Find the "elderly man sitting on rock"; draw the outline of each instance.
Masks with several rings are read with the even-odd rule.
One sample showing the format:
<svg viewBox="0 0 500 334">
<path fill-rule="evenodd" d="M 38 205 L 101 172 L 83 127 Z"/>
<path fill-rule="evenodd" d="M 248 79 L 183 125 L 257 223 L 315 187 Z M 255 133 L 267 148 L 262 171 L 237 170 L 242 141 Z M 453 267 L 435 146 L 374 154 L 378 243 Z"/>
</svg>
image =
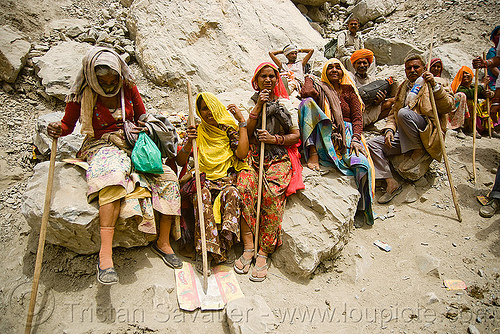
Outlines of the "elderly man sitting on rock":
<svg viewBox="0 0 500 334">
<path fill-rule="evenodd" d="M 425 63 L 422 57 L 418 55 L 410 55 L 405 60 L 405 71 L 407 79 L 399 86 L 395 97 L 395 101 L 387 120 L 386 124 L 382 131 L 385 136 L 378 136 L 367 142 L 375 167 L 376 179 L 385 179 L 387 183 L 386 193 L 377 200 L 382 204 L 390 202 L 394 197 L 402 191 L 402 186 L 392 175 L 388 160 L 388 156 L 404 155 L 403 162 L 399 165 L 398 170 L 408 170 L 425 163 L 430 163 L 431 159 L 441 160 L 442 154 L 435 126 L 433 111 L 430 99 L 430 93 L 434 95 L 441 128 L 446 132 L 446 116 L 454 107 L 453 95 L 449 89 L 438 83 L 430 72 L 425 70 Z M 426 83 L 430 83 L 433 92 L 430 92 Z M 417 81 L 421 76 L 425 82 Z"/>
<path fill-rule="evenodd" d="M 374 61 L 374 55 L 372 51 L 368 49 L 361 49 L 354 52 L 350 58 L 350 60 L 355 70 L 354 74 L 350 73 L 351 76 L 357 87 L 361 93 L 366 89 L 367 93 L 363 94 L 360 94 L 366 107 L 363 116 L 363 128 L 383 118 L 387 117 L 394 102 L 394 98 L 388 98 L 388 96 L 392 96 L 396 93 L 391 91 L 397 86 L 393 83 L 392 77 L 386 80 L 376 80 L 375 75 L 368 73 L 368 70 Z"/>
</svg>

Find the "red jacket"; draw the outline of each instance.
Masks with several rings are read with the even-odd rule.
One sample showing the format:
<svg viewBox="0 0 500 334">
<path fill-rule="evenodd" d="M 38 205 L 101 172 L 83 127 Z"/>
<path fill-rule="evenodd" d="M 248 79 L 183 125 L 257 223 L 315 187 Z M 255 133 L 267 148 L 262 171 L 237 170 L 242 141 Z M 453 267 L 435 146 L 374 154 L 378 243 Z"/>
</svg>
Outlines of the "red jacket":
<svg viewBox="0 0 500 334">
<path fill-rule="evenodd" d="M 119 130 L 119 128 L 116 124 L 117 122 L 112 116 L 110 111 L 102 102 L 98 96 L 93 115 L 92 124 L 94 131 L 94 136 L 97 140 L 105 133 Z M 136 86 L 131 88 L 124 86 L 125 109 L 126 113 L 126 119 L 133 121 L 137 124 L 139 117 L 146 112 L 142 99 Z M 74 102 L 66 103 L 65 114 L 61 122 L 62 132 L 63 137 L 73 132 L 75 126 L 80 116 L 80 111 L 81 107 L 80 103 Z"/>
</svg>

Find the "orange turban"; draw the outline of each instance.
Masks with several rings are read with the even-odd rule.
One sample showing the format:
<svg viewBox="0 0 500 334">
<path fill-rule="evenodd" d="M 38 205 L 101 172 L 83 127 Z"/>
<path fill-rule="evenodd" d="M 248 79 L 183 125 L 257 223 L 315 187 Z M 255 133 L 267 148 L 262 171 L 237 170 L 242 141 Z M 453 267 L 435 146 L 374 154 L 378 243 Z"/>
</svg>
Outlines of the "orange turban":
<svg viewBox="0 0 500 334">
<path fill-rule="evenodd" d="M 355 62 L 360 59 L 365 58 L 367 59 L 370 64 L 373 62 L 374 54 L 371 50 L 367 49 L 361 49 L 356 51 L 352 54 L 352 55 L 350 59 L 351 63 L 354 65 Z"/>
<path fill-rule="evenodd" d="M 472 75 L 473 78 L 474 76 L 473 70 L 466 66 L 462 66 L 454 78 L 451 85 L 451 88 L 454 94 L 457 90 L 460 85 L 461 85 L 463 77 L 463 73 L 466 72 L 467 72 Z"/>
</svg>

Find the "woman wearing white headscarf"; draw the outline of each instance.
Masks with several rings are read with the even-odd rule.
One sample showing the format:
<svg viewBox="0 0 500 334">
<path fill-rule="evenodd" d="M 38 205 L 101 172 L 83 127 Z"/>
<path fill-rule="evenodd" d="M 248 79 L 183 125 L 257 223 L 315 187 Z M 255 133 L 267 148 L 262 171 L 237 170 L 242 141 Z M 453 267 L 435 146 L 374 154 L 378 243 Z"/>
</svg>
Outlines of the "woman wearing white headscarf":
<svg viewBox="0 0 500 334">
<path fill-rule="evenodd" d="M 154 211 L 160 212 L 159 240 L 151 245 L 153 249 L 169 266 L 176 268 L 182 267 L 182 262 L 174 253 L 170 245 L 169 238 L 172 217 L 180 214 L 180 200 L 178 180 L 174 172 L 168 166 L 163 166 L 164 174 L 139 174 L 133 167 L 129 156 L 132 149 L 125 139 L 123 114 L 125 119 L 135 124 L 131 132 L 136 133 L 143 131 L 148 132 L 144 124 L 138 121 L 140 116 L 146 112 L 130 69 L 117 53 L 105 48 L 95 47 L 82 59 L 82 67 L 67 97 L 65 115 L 61 121 L 48 124 L 48 134 L 55 138 L 71 134 L 78 119 L 82 125 L 81 133 L 87 135 L 77 156 L 87 161 L 89 165 L 86 175 L 88 186 L 87 196 L 89 201 L 99 198 L 99 212 L 101 245 L 97 267 L 97 280 L 103 284 L 113 284 L 118 282 L 118 277 L 113 265 L 112 256 L 112 242 L 117 220 L 135 217 L 140 231 L 151 234 L 157 234 Z"/>
</svg>

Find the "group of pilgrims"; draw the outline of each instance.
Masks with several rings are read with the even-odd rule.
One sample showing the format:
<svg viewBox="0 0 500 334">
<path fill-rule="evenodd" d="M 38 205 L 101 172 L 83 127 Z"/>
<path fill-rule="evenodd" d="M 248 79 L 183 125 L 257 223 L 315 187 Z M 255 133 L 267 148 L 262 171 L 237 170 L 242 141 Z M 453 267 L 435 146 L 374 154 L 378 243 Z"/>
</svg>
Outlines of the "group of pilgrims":
<svg viewBox="0 0 500 334">
<path fill-rule="evenodd" d="M 331 58 L 323 65 L 320 77 L 306 73 L 307 64 L 315 50 L 288 45 L 282 50 L 269 53 L 273 62 L 263 62 L 256 68 L 250 83 L 255 92 L 250 98 L 249 107 L 244 114 L 236 104 L 224 105 L 213 93 L 205 92 L 196 95 L 195 108 L 200 122 L 188 125 L 183 139 L 163 161 L 163 174 L 138 172 L 131 161 L 130 154 L 132 148 L 127 140 L 126 123 L 133 123 L 127 131 L 133 134 L 144 132 L 150 136 L 153 128 L 147 125 L 146 111 L 130 68 L 114 50 L 96 46 L 82 59 L 82 67 L 67 97 L 65 113 L 61 121 L 50 123 L 47 129 L 49 136 L 56 138 L 72 133 L 78 120 L 86 137 L 76 157 L 87 161 L 89 166 L 86 172 L 88 202 L 98 199 L 101 243 L 97 266 L 97 280 L 104 285 L 118 283 L 118 275 L 113 265 L 112 244 L 117 219 L 136 218 L 139 231 L 157 236 L 150 247 L 171 268 L 182 268 L 183 262 L 175 253 L 170 240 L 171 231 L 178 220 L 181 230 L 178 249 L 196 254 L 195 268 L 202 273 L 202 238 L 200 223 L 204 226 L 207 256 L 212 265 L 231 261 L 231 248 L 239 242 L 243 242 L 243 253 L 233 263 L 234 272 L 248 275 L 251 281 L 260 282 L 266 279 L 270 262 L 269 256 L 282 244 L 282 223 L 287 197 L 305 187 L 302 177 L 303 165 L 313 170 L 320 170 L 321 166 L 336 168 L 343 174 L 353 176 L 361 196 L 357 208 L 357 227 L 374 224 L 373 208 L 375 179 L 386 179 L 386 192 L 378 199 L 378 203 L 388 203 L 401 192 L 402 186 L 393 176 L 387 157 L 404 154 L 406 158 L 405 165 L 414 166 L 426 156 L 441 161 L 441 152 L 436 137 L 430 94 L 434 96 L 442 131 L 448 129 L 470 131 L 472 69 L 464 65 L 451 84 L 441 77 L 443 62 L 433 58 L 428 72 L 424 58 L 416 54 L 408 55 L 404 62 L 406 78 L 399 86 L 379 90 L 370 101 L 364 101 L 360 93 L 361 87 L 374 82 L 375 57 L 372 51 L 364 48 L 357 33 L 358 20 L 348 21 L 348 29 L 339 40 L 338 58 Z M 478 131 L 498 125 L 498 97 L 494 98 L 494 84 L 480 88 L 479 96 L 492 98 L 491 123 L 479 112 Z M 388 118 L 381 134 L 366 142 L 363 134 L 363 128 L 383 118 Z M 490 75 L 498 75 L 499 56 L 491 60 L 475 59 L 474 67 L 489 67 Z M 198 198 L 192 163 L 194 141 L 197 145 L 201 192 Z M 413 98 L 410 94 L 420 76 L 426 82 Z M 493 205 L 500 196 L 500 181 L 497 173 L 498 191 L 490 194 Z M 492 41 L 498 46 L 499 26 L 492 33 Z M 199 220 L 198 199 L 202 202 L 203 221 Z M 261 196 L 259 200 L 259 172 L 262 172 Z M 289 61 L 283 64 L 278 57 L 282 53 Z M 305 53 L 303 60 L 297 61 L 298 53 Z M 260 154 L 264 142 L 263 163 Z"/>
</svg>

